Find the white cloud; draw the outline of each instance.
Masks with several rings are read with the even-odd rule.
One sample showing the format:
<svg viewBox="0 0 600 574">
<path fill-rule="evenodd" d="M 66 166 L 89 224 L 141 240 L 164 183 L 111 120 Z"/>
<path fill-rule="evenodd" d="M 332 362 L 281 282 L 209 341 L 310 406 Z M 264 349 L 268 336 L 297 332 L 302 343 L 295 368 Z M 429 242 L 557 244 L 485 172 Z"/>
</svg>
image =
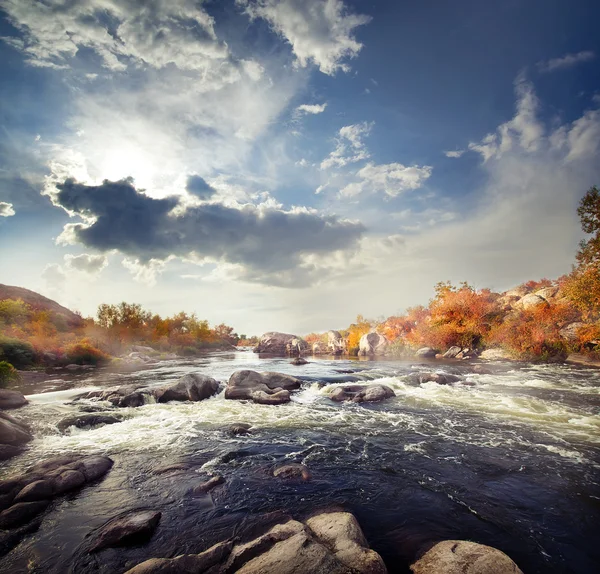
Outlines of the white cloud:
<svg viewBox="0 0 600 574">
<path fill-rule="evenodd" d="M 142 262 L 138 259 L 128 258 L 124 258 L 121 263 L 131 273 L 134 280 L 151 287 L 156 285 L 157 277 L 163 273 L 166 265 L 170 259 L 164 260 L 151 259 L 147 262 Z"/>
<path fill-rule="evenodd" d="M 8 217 L 13 216 L 15 215 L 15 211 L 13 207 L 13 204 L 6 202 L 0 202 L 0 217 Z"/>
<path fill-rule="evenodd" d="M 81 254 L 76 256 L 74 255 L 68 254 L 64 256 L 65 266 L 68 269 L 74 270 L 91 275 L 98 275 L 108 264 L 108 258 L 104 255 L 98 254 L 94 255 L 90 254 Z"/>
<path fill-rule="evenodd" d="M 479 142 L 469 144 L 468 148 L 481 154 L 485 162 L 494 157 L 498 157 L 518 146 L 526 151 L 532 152 L 537 150 L 544 136 L 544 127 L 537 116 L 539 106 L 539 102 L 532 85 L 523 76 L 519 76 L 515 82 L 515 90 L 517 98 L 517 110 L 515 116 L 509 121 L 500 125 L 495 133 L 488 134 Z"/>
<path fill-rule="evenodd" d="M 350 197 L 365 193 L 373 194 L 378 193 L 383 193 L 390 197 L 395 197 L 405 191 L 417 189 L 430 177 L 432 170 L 431 166 L 405 166 L 399 163 L 377 165 L 369 163 L 355 174 L 361 181 L 350 183 L 339 192 L 343 196 Z"/>
<path fill-rule="evenodd" d="M 446 151 L 445 150 L 444 155 L 449 158 L 460 158 L 465 152 L 465 150 L 452 150 L 450 151 Z"/>
<path fill-rule="evenodd" d="M 261 18 L 269 22 L 274 31 L 288 41 L 300 67 L 305 67 L 311 62 L 318 66 L 321 72 L 332 76 L 339 70 L 347 72 L 350 68 L 345 60 L 356 57 L 363 45 L 354 38 L 354 29 L 371 21 L 370 16 L 351 14 L 342 0 L 236 0 L 239 5 L 244 7 L 251 18 Z"/>
<path fill-rule="evenodd" d="M 362 123 L 342 127 L 339 131 L 338 135 L 336 147 L 320 164 L 320 169 L 323 170 L 335 167 L 343 167 L 349 164 L 368 159 L 370 155 L 362 139 L 370 133 L 373 123 L 363 122 Z"/>
<path fill-rule="evenodd" d="M 595 58 L 595 53 L 591 51 L 583 51 L 573 54 L 566 54 L 565 56 L 544 61 L 538 62 L 537 66 L 540 72 L 544 73 L 572 67 L 580 63 L 591 61 Z"/>
<path fill-rule="evenodd" d="M 309 114 L 314 115 L 319 114 L 324 112 L 327 106 L 327 102 L 322 104 L 303 104 L 297 107 L 295 111 L 295 115 L 299 117 L 303 115 Z"/>
</svg>

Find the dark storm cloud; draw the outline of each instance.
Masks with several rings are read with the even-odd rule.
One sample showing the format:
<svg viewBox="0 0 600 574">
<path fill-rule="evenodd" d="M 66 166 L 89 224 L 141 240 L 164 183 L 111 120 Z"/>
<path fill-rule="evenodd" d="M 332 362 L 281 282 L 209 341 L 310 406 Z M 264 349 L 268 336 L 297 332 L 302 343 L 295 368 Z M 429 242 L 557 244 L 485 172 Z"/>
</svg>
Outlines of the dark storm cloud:
<svg viewBox="0 0 600 574">
<path fill-rule="evenodd" d="M 186 190 L 190 193 L 201 199 L 209 199 L 217 191 L 212 187 L 201 177 L 197 175 L 190 175 L 187 181 Z"/>
<path fill-rule="evenodd" d="M 171 255 L 180 256 L 197 255 L 244 266 L 246 278 L 264 283 L 282 284 L 276 278 L 281 272 L 288 275 L 301 265 L 303 255 L 322 254 L 355 248 L 365 229 L 362 224 L 303 210 L 284 211 L 271 207 L 248 205 L 237 208 L 214 203 L 191 207 L 173 212 L 174 207 L 182 207 L 178 198 L 153 199 L 137 191 L 131 179 L 114 182 L 106 180 L 100 186 L 89 186 L 69 179 L 59 186 L 53 201 L 65 209 L 93 219 L 91 223 L 75 224 L 71 226 L 77 242 L 102 251 L 116 250 L 144 261 L 152 259 L 165 259 Z M 285 283 L 295 284 L 291 279 Z"/>
</svg>

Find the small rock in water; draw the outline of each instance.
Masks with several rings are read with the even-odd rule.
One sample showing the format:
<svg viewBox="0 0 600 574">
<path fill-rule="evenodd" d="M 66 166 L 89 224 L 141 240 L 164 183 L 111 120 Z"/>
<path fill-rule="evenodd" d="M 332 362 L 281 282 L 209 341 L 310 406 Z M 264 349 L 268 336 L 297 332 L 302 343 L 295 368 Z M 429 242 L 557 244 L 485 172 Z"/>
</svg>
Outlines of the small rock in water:
<svg viewBox="0 0 600 574">
<path fill-rule="evenodd" d="M 312 477 L 310 471 L 306 465 L 296 463 L 292 463 L 281 466 L 274 470 L 273 475 L 278 478 L 287 479 L 299 479 L 303 481 L 309 481 Z"/>
<path fill-rule="evenodd" d="M 370 385 L 351 385 L 341 386 L 334 389 L 329 398 L 334 401 L 339 402 L 350 401 L 358 403 L 365 402 L 378 402 L 396 396 L 393 390 L 386 385 L 372 384 Z"/>
<path fill-rule="evenodd" d="M 310 362 L 301 357 L 297 357 L 290 361 L 290 364 L 295 365 L 304 365 L 309 363 Z"/>
<path fill-rule="evenodd" d="M 228 433 L 232 436 L 234 436 L 251 434 L 251 429 L 250 431 L 252 425 L 245 423 L 235 423 L 229 426 Z"/>
<path fill-rule="evenodd" d="M 200 484 L 195 487 L 191 491 L 193 495 L 200 495 L 205 494 L 217 486 L 222 484 L 226 481 L 222 476 L 218 475 L 211 478 L 207 481 Z"/>
<path fill-rule="evenodd" d="M 57 428 L 62 432 L 72 426 L 79 428 L 83 428 L 118 423 L 122 420 L 116 416 L 90 413 L 91 414 L 82 414 L 66 418 L 57 423 Z"/>
<path fill-rule="evenodd" d="M 89 551 L 91 553 L 110 547 L 134 544 L 146 541 L 151 537 L 159 523 L 161 516 L 161 512 L 148 510 L 142 511 L 134 511 L 115 518 L 110 521 L 100 529 Z"/>
</svg>

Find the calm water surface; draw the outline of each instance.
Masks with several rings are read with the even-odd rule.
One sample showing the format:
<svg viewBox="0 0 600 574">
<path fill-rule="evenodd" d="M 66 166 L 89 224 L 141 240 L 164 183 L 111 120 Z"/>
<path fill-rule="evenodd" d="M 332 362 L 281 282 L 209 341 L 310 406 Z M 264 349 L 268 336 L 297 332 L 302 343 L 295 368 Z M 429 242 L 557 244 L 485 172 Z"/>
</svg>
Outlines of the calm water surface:
<svg viewBox="0 0 600 574">
<path fill-rule="evenodd" d="M 244 352 L 216 354 L 193 360 L 166 361 L 133 373 L 99 372 L 44 382 L 23 389 L 32 403 L 13 413 L 31 423 L 36 437 L 25 454 L 3 464 L 0 477 L 10 476 L 45 458 L 66 453 L 107 454 L 116 462 L 105 480 L 54 502 L 38 530 L 0 561 L 0 572 L 121 572 L 146 559 L 200 551 L 217 542 L 248 529 L 261 513 L 284 509 L 298 517 L 320 507 L 339 503 L 355 513 L 372 547 L 382 555 L 390 572 L 405 572 L 419 545 L 446 538 L 468 539 L 494 546 L 508 553 L 527 574 L 554 572 L 588 574 L 600 571 L 600 371 L 573 366 L 485 364 L 492 374 L 475 374 L 472 364 L 312 359 L 307 366 L 291 366 L 286 358 L 263 358 Z M 287 372 L 302 378 L 305 384 L 288 405 L 270 406 L 225 400 L 222 394 L 199 403 L 148 404 L 138 408 L 116 410 L 126 418 L 123 422 L 90 430 L 57 431 L 56 422 L 97 402 L 72 400 L 83 391 L 130 383 L 158 386 L 190 372 L 202 372 L 224 382 L 239 368 Z M 106 550 L 90 557 L 81 548 L 86 536 L 117 513 L 134 508 L 161 509 L 163 518 L 152 540 L 144 547 Z M 377 381 L 392 387 L 398 397 L 375 405 L 337 404 L 326 398 L 333 386 L 349 380 Z M 295 485 L 271 477 L 272 467 L 287 462 L 302 462 L 311 468 L 313 481 Z M 407 380 L 408 373 L 430 370 L 461 375 L 461 382 L 450 386 L 429 383 L 413 386 Z M 187 491 L 213 473 L 221 473 L 228 481 L 210 497 L 192 498 Z M 156 475 L 152 469 L 170 462 L 189 462 L 194 468 L 177 475 Z M 255 434 L 232 438 L 225 432 L 230 423 L 252 423 Z"/>
</svg>

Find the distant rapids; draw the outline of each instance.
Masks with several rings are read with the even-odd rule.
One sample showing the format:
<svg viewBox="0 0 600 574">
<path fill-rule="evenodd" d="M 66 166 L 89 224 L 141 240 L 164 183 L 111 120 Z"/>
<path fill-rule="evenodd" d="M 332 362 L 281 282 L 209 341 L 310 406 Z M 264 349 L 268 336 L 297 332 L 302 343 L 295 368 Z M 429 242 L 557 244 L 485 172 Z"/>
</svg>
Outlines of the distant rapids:
<svg viewBox="0 0 600 574">
<path fill-rule="evenodd" d="M 296 514 L 334 503 L 344 505 L 356 515 L 372 548 L 381 554 L 390 572 L 406 572 L 414 549 L 428 541 L 452 538 L 471 540 L 499 548 L 515 560 L 525 574 L 553 572 L 587 574 L 600 571 L 600 546 L 597 542 L 600 509 L 600 370 L 562 365 L 481 363 L 490 374 L 479 374 L 470 362 L 366 361 L 314 358 L 305 366 L 293 366 L 284 358 L 265 358 L 243 351 L 159 363 L 150 368 L 129 373 L 98 371 L 23 388 L 31 403 L 13 413 L 30 424 L 36 437 L 25 454 L 2 464 L 0 478 L 6 478 L 41 460 L 64 453 L 103 453 L 114 459 L 115 466 L 103 481 L 57 501 L 46 515 L 39 530 L 0 560 L 0 572 L 121 572 L 146 559 L 199 551 L 236 533 L 247 517 L 280 509 Z M 124 422 L 88 430 L 57 431 L 56 423 L 86 407 L 99 407 L 99 402 L 73 399 L 85 391 L 133 383 L 149 386 L 176 380 L 188 372 L 201 372 L 226 383 L 232 372 L 241 368 L 294 374 L 305 382 L 289 404 L 272 406 L 223 399 L 223 393 L 199 403 L 152 404 L 119 410 Z M 104 551 L 91 561 L 78 551 L 86 534 L 126 508 L 157 508 L 164 514 L 160 526 L 147 546 Z M 327 398 L 332 386 L 349 381 L 375 381 L 391 387 L 398 397 L 375 404 L 334 403 Z M 297 461 L 309 466 L 314 480 L 305 484 L 286 484 L 269 476 L 273 465 Z M 185 496 L 190 487 L 213 471 L 223 475 L 227 484 L 210 503 Z M 407 376 L 420 370 L 459 375 L 461 381 L 450 385 L 411 383 Z M 177 477 L 153 474 L 155 466 L 182 461 L 197 463 L 197 471 Z M 232 437 L 225 431 L 231 423 L 253 424 L 253 435 Z"/>
</svg>

